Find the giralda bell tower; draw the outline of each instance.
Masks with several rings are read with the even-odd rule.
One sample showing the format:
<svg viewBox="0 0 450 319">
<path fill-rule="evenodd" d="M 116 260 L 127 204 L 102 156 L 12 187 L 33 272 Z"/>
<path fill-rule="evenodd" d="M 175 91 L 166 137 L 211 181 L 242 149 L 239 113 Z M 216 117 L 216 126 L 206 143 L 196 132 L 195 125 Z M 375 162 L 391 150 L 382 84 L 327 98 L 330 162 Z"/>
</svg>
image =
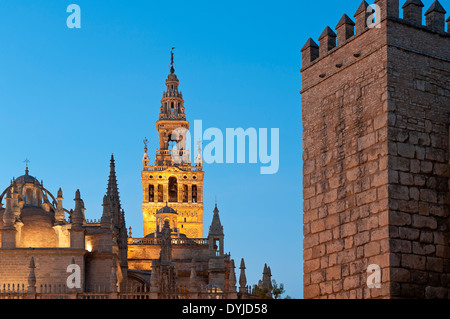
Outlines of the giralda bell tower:
<svg viewBox="0 0 450 319">
<path fill-rule="evenodd" d="M 178 89 L 179 81 L 176 75 L 173 60 L 173 50 L 172 48 L 170 73 L 166 80 L 166 90 L 162 96 L 159 119 L 156 123 L 156 128 L 159 134 L 159 148 L 156 152 L 154 165 L 149 165 L 149 161 L 147 145 L 149 141 L 145 140 L 145 151 L 143 159 L 143 169 L 141 173 L 143 192 L 143 224 L 144 236 L 157 232 L 156 214 L 159 209 L 169 206 L 177 211 L 178 217 L 178 225 L 177 230 L 180 234 L 184 234 L 190 238 L 203 238 L 203 182 L 204 174 L 202 166 L 201 151 L 200 147 L 194 165 L 190 161 L 190 154 L 186 147 L 185 133 L 189 128 L 189 123 L 186 118 L 183 96 Z"/>
</svg>

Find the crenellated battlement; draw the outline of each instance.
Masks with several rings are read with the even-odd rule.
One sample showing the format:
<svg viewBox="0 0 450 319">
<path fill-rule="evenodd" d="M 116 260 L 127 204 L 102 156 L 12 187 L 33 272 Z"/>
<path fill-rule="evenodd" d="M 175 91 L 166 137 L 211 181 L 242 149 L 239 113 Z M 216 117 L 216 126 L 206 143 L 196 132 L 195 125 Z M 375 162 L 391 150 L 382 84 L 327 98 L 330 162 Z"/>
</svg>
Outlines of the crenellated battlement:
<svg viewBox="0 0 450 319">
<path fill-rule="evenodd" d="M 409 299 L 450 299 L 450 285 L 441 278 L 449 278 L 450 243 L 448 239 L 448 226 L 450 222 L 450 138 L 449 134 L 450 94 L 448 81 L 450 74 L 450 30 L 445 31 L 446 11 L 437 0 L 427 9 L 420 0 L 394 0 L 377 0 L 375 16 L 364 0 L 352 18 L 344 14 L 339 20 L 335 28 L 327 27 L 320 35 L 318 44 L 309 38 L 303 50 L 302 89 L 301 93 L 303 165 L 303 279 L 305 299 Z M 372 272 L 378 272 L 378 287 L 369 284 Z"/>
<path fill-rule="evenodd" d="M 335 33 L 328 25 L 320 36 L 318 45 L 312 38 L 309 38 L 301 50 L 302 54 L 302 69 L 307 68 L 319 60 L 344 46 L 349 42 L 361 36 L 367 31 L 371 29 L 380 29 L 383 21 L 387 19 L 398 22 L 424 30 L 446 36 L 450 36 L 450 17 L 446 18 L 446 11 L 439 1 L 434 1 L 432 5 L 423 13 L 424 6 L 421 0 L 408 0 L 401 6 L 403 17 L 400 17 L 400 7 L 399 0 L 375 0 L 373 5 L 369 5 L 365 0 L 360 5 L 353 16 L 354 20 L 345 14 L 340 19 L 335 28 Z M 421 22 L 425 16 L 425 25 Z"/>
</svg>

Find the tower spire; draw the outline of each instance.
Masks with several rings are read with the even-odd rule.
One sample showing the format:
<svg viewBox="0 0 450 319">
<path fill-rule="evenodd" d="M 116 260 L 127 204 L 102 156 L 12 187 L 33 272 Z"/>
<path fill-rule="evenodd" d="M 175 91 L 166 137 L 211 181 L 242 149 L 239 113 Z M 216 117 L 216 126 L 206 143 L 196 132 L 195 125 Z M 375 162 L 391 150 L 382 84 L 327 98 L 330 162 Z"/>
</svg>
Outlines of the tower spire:
<svg viewBox="0 0 450 319">
<path fill-rule="evenodd" d="M 121 207 L 119 194 L 117 181 L 115 169 L 115 161 L 113 153 L 111 156 L 110 165 L 110 173 L 108 181 L 107 193 L 106 195 L 111 203 L 117 205 L 120 212 L 120 207 Z"/>
<path fill-rule="evenodd" d="M 170 73 L 167 78 L 165 82 L 166 88 L 161 101 L 160 120 L 186 121 L 186 116 L 184 112 L 184 102 L 182 93 L 178 89 L 179 85 L 179 81 L 175 73 L 175 67 L 173 50 L 176 48 L 172 48 L 171 53 Z"/>
<path fill-rule="evenodd" d="M 246 267 L 245 264 L 243 257 L 241 260 L 240 271 L 239 286 L 240 284 L 239 291 L 242 293 L 247 292 L 247 280 L 245 272 Z"/>
<path fill-rule="evenodd" d="M 159 113 L 156 123 L 156 129 L 158 133 L 158 139 L 153 141 L 157 146 L 154 162 L 150 166 L 149 152 L 151 148 L 148 140 L 144 138 L 144 152 L 142 160 L 143 167 L 141 173 L 143 200 L 142 204 L 143 216 L 144 236 L 150 235 L 154 236 L 163 230 L 162 223 L 154 219 L 154 212 L 163 209 L 167 210 L 166 205 L 174 203 L 181 211 L 188 210 L 193 218 L 189 220 L 180 214 L 177 218 L 179 234 L 194 238 L 203 238 L 203 183 L 204 175 L 200 151 L 195 163 L 191 157 L 190 142 L 186 135 L 189 130 L 189 123 L 186 118 L 183 94 L 179 89 L 180 81 L 175 73 L 174 46 L 170 50 L 170 63 L 168 67 L 170 71 L 165 78 L 165 85 L 160 102 Z"/>
<path fill-rule="evenodd" d="M 219 214 L 219 210 L 217 206 L 217 201 L 213 212 L 214 213 L 212 222 L 210 226 L 209 233 L 210 237 L 212 235 L 222 235 L 222 237 L 224 233 L 223 231 L 223 227 L 221 223 Z"/>
</svg>

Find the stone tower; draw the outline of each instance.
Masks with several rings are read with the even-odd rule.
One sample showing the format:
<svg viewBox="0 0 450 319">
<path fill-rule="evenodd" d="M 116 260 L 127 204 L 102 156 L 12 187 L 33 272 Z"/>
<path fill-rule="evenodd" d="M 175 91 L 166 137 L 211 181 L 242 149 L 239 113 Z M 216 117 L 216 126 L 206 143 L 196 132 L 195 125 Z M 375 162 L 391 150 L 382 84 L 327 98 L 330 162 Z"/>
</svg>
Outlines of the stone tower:
<svg viewBox="0 0 450 319">
<path fill-rule="evenodd" d="M 180 233 L 192 238 L 203 238 L 203 178 L 204 174 L 201 161 L 197 160 L 195 165 L 191 165 L 189 152 L 187 148 L 185 134 L 189 127 L 189 123 L 186 118 L 183 96 L 178 89 L 179 81 L 175 73 L 172 53 L 170 73 L 166 80 L 166 90 L 162 96 L 159 119 L 156 123 L 156 128 L 159 134 L 159 148 L 156 152 L 154 165 L 149 165 L 148 149 L 146 143 L 143 161 L 143 169 L 141 174 L 143 190 L 143 217 L 144 237 L 156 231 L 156 214 L 159 209 L 165 207 L 167 203 L 178 212 L 178 226 Z"/>
<path fill-rule="evenodd" d="M 374 2 L 377 9 L 374 22 L 367 3 L 363 1 L 352 19 L 345 14 L 335 28 L 336 32 L 327 27 L 319 38 L 319 46 L 310 38 L 302 50 L 302 93 L 304 205 L 304 298 L 450 298 L 449 143 L 450 101 L 450 29 L 445 30 L 445 10 L 437 0 L 426 12 L 426 25 L 422 25 L 423 4 L 420 0 L 406 1 L 402 7 L 404 18 L 400 17 L 399 0 L 379 0 Z M 371 264 L 380 268 L 381 288 L 369 288 L 367 281 L 374 274 L 366 272 Z"/>
</svg>

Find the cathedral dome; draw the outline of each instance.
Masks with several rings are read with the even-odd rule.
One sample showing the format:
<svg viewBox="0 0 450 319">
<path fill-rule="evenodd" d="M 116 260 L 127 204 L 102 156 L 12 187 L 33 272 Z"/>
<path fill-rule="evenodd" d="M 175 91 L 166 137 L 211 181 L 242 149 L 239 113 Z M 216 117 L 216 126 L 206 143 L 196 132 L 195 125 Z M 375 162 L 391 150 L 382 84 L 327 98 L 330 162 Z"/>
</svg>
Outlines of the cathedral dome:
<svg viewBox="0 0 450 319">
<path fill-rule="evenodd" d="M 3 228 L 3 217 L 6 211 L 7 203 L 7 194 L 9 193 L 11 204 L 12 214 L 16 215 L 13 220 L 18 235 L 16 243 L 17 247 L 30 247 L 43 248 L 58 247 L 58 237 L 53 227 L 55 224 L 55 208 L 54 204 L 56 201 L 52 194 L 48 192 L 36 178 L 28 174 L 28 167 L 25 174 L 12 181 L 11 185 L 0 195 L 0 201 L 2 208 L 0 211 L 0 227 Z M 53 205 L 50 201 L 49 197 L 53 201 Z"/>
<path fill-rule="evenodd" d="M 26 174 L 24 175 L 19 177 L 15 180 L 15 184 L 17 185 L 26 184 L 35 184 L 40 185 L 39 181 L 34 177 L 30 175 Z"/>
<path fill-rule="evenodd" d="M 171 81 L 169 82 L 173 81 L 177 82 L 179 81 L 176 75 L 172 73 L 168 75 L 167 80 L 168 82 Z"/>
<path fill-rule="evenodd" d="M 22 247 L 39 247 L 41 248 L 58 247 L 58 239 L 55 230 L 53 229 L 54 221 L 54 216 L 51 211 L 47 213 L 43 208 L 35 207 L 24 207 L 21 211 L 20 218 L 23 224 L 20 232 L 21 234 L 19 244 Z"/>
<path fill-rule="evenodd" d="M 178 213 L 172 208 L 167 205 L 169 204 L 166 204 L 166 206 L 158 210 L 157 214 L 174 214 L 178 215 Z"/>
</svg>

